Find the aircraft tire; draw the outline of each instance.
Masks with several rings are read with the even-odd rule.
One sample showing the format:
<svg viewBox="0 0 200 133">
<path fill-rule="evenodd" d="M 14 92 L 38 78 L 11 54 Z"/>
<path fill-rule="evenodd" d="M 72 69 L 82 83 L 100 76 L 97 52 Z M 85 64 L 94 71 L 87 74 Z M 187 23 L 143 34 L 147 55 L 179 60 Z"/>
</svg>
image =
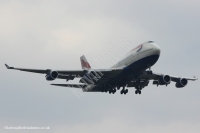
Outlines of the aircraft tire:
<svg viewBox="0 0 200 133">
<path fill-rule="evenodd" d="M 119 93 L 124 94 L 124 90 L 120 90 L 122 91 Z"/>
</svg>

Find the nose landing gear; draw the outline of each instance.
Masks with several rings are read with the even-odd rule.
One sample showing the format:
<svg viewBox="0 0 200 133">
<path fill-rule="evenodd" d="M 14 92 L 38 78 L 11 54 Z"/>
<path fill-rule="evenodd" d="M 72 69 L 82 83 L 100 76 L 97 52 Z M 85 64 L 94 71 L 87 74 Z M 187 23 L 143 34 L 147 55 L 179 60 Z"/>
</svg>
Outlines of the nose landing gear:
<svg viewBox="0 0 200 133">
<path fill-rule="evenodd" d="M 153 73 L 151 69 L 151 65 L 149 63 L 148 66 L 149 70 L 147 72 L 148 75 L 151 75 Z"/>
</svg>

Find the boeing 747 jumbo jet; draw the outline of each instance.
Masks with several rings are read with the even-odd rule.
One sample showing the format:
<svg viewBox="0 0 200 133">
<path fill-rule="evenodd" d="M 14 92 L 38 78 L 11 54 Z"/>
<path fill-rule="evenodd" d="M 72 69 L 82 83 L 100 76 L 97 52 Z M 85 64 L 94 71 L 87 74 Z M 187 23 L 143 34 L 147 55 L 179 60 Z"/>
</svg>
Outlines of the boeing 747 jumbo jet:
<svg viewBox="0 0 200 133">
<path fill-rule="evenodd" d="M 80 78 L 79 84 L 50 84 L 52 85 L 66 87 L 77 88 L 81 88 L 85 92 L 108 92 L 113 94 L 122 87 L 120 94 L 124 94 L 128 93 L 128 87 L 135 87 L 135 94 L 141 94 L 141 90 L 148 85 L 150 80 L 153 80 L 153 85 L 167 85 L 171 83 L 171 81 L 176 82 L 175 86 L 178 88 L 185 87 L 189 80 L 194 81 L 198 78 L 190 78 L 174 76 L 167 75 L 155 73 L 151 71 L 151 67 L 158 61 L 161 51 L 158 45 L 152 41 L 148 41 L 138 46 L 127 53 L 123 59 L 118 62 L 109 69 L 92 69 L 90 65 L 84 56 L 80 57 L 82 68 L 82 70 L 54 70 L 48 69 L 44 70 L 40 69 L 30 69 L 18 68 L 10 67 L 6 64 L 7 69 L 11 69 L 35 73 L 46 74 L 46 80 L 51 81 L 60 78 L 58 79 L 72 80 L 75 78 Z"/>
</svg>

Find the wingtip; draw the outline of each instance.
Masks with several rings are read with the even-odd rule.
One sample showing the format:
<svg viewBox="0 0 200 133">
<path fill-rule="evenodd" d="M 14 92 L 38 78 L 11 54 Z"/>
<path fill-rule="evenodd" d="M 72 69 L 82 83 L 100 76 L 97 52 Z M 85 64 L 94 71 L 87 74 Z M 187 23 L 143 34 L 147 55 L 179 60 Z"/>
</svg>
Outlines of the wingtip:
<svg viewBox="0 0 200 133">
<path fill-rule="evenodd" d="M 195 76 L 192 77 L 196 79 L 194 80 L 198 80 L 199 79 Z"/>
<path fill-rule="evenodd" d="M 6 63 L 5 65 L 8 70 L 10 68 Z"/>
<path fill-rule="evenodd" d="M 7 69 L 14 69 L 14 67 L 11 67 L 6 64 L 5 65 Z"/>
</svg>

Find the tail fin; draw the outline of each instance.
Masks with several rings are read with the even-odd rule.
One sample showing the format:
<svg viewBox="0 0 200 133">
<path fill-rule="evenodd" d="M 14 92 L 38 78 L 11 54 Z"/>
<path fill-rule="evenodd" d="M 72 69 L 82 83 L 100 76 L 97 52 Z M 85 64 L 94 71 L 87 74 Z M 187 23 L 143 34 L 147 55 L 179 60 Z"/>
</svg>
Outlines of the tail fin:
<svg viewBox="0 0 200 133">
<path fill-rule="evenodd" d="M 91 69 L 91 67 L 84 55 L 80 57 L 81 65 L 82 65 L 82 69 L 85 69 L 83 70 L 87 69 Z"/>
</svg>

